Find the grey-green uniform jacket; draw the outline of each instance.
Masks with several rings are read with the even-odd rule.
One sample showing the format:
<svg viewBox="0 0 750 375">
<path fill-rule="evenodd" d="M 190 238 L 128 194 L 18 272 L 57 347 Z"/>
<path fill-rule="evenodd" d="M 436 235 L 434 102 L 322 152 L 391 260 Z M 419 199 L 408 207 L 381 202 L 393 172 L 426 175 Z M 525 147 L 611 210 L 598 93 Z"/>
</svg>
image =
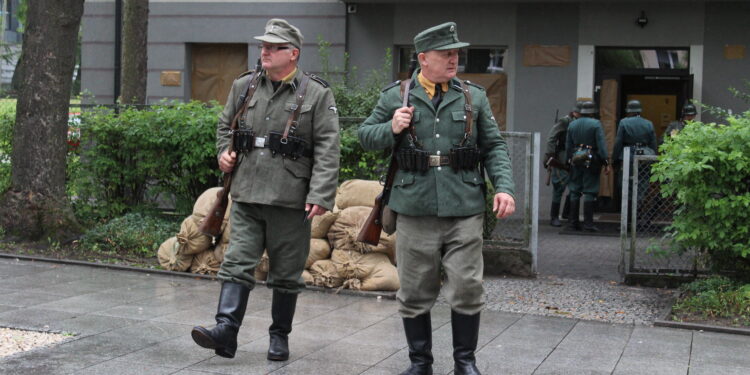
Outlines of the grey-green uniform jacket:
<svg viewBox="0 0 750 375">
<path fill-rule="evenodd" d="M 601 162 L 607 161 L 608 155 L 603 129 L 599 120 L 587 117 L 582 117 L 572 122 L 568 127 L 566 142 L 566 160 L 570 160 L 577 146 L 582 144 L 593 147 L 593 153 L 599 157 Z"/>
<path fill-rule="evenodd" d="M 399 213 L 412 216 L 463 217 L 482 213 L 485 209 L 485 201 L 482 189 L 483 177 L 479 169 L 455 171 L 449 166 L 431 167 L 424 174 L 400 170 L 396 173 L 394 185 L 388 204 L 391 209 Z M 452 147 L 460 142 L 464 135 L 465 119 L 464 105 L 465 99 L 458 79 L 454 78 L 449 83 L 449 88 L 436 111 L 424 90 L 417 80 L 418 70 L 412 77 L 413 87 L 410 91 L 409 102 L 414 108 L 413 123 L 417 136 L 430 155 L 449 155 Z M 496 122 L 492 114 L 484 89 L 473 84 L 469 84 L 472 101 L 473 120 L 471 142 L 479 145 L 483 162 L 496 193 L 503 192 L 514 195 L 514 186 L 510 161 L 506 142 L 501 136 Z M 365 149 L 385 149 L 394 145 L 395 138 L 390 124 L 395 110 L 402 106 L 400 88 L 397 83 L 383 90 L 373 112 L 358 129 L 359 140 Z"/>
<path fill-rule="evenodd" d="M 231 188 L 232 199 L 239 202 L 271 205 L 304 210 L 305 203 L 316 204 L 329 210 L 333 208 L 339 169 L 339 126 L 334 97 L 330 89 L 321 82 L 311 79 L 308 84 L 295 136 L 305 139 L 313 150 L 313 158 L 301 157 L 295 160 L 277 154 L 274 158 L 268 148 L 257 148 L 244 155 L 238 154 Z M 274 92 L 270 79 L 264 74 L 256 91 L 249 103 L 245 118 L 247 127 L 251 127 L 257 136 L 267 136 L 270 131 L 283 132 L 295 101 L 294 91 L 305 74 L 299 69 L 291 83 L 284 83 Z M 235 80 L 230 91 L 224 110 L 220 115 L 217 130 L 217 147 L 219 156 L 227 149 L 231 139 L 229 130 L 239 97 L 247 87 L 252 74 L 246 73 Z"/>
<path fill-rule="evenodd" d="M 569 125 L 574 119 L 567 115 L 558 120 L 549 131 L 545 155 L 550 155 L 554 155 L 555 157 L 560 163 L 565 164 L 567 160 L 565 151 L 566 133 Z M 547 162 L 546 159 L 542 162 Z M 545 159 L 550 158 L 546 156 Z"/>
<path fill-rule="evenodd" d="M 684 121 L 680 120 L 676 121 L 673 121 L 669 123 L 667 127 L 662 136 L 661 142 L 663 143 L 666 138 L 671 137 L 673 132 L 676 134 L 683 130 L 685 126 L 686 125 Z"/>
<path fill-rule="evenodd" d="M 656 137 L 653 125 L 650 121 L 639 116 L 622 118 L 619 123 L 612 157 L 614 161 L 619 161 L 623 160 L 623 148 L 630 145 L 631 149 L 640 143 L 643 147 L 648 147 L 655 155 L 657 148 Z"/>
</svg>

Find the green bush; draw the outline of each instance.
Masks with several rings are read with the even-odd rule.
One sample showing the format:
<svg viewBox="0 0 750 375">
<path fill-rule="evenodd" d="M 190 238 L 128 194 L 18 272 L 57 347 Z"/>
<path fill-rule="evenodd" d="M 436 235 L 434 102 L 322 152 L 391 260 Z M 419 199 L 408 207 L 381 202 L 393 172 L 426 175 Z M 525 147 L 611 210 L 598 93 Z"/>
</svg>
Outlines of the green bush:
<svg viewBox="0 0 750 375">
<path fill-rule="evenodd" d="M 0 101 L 0 191 L 4 191 L 10 186 L 11 170 L 11 159 L 12 147 L 13 129 L 15 122 L 15 101 Z"/>
<path fill-rule="evenodd" d="M 676 245 L 672 250 L 680 251 L 691 248 L 700 250 L 710 255 L 711 262 L 717 271 L 729 271 L 740 277 L 750 278 L 750 228 L 747 224 L 750 220 L 750 110 L 739 115 L 726 117 L 727 125 L 707 124 L 696 122 L 690 123 L 677 136 L 670 138 L 661 146 L 659 160 L 652 168 L 653 173 L 652 180 L 661 182 L 662 195 L 673 196 L 678 206 L 672 224 L 668 229 L 668 237 Z"/>
<path fill-rule="evenodd" d="M 187 103 L 167 103 L 141 110 L 131 107 L 123 107 L 118 115 L 112 109 L 99 108 L 82 114 L 81 130 L 80 165 L 69 167 L 74 170 L 69 191 L 75 195 L 74 206 L 79 216 L 87 219 L 110 218 L 120 215 L 140 206 L 153 207 L 159 202 L 174 200 L 177 212 L 189 213 L 194 201 L 205 189 L 217 185 L 219 173 L 216 159 L 215 138 L 216 121 L 222 108 L 214 103 L 207 106 L 197 100 Z"/>
<path fill-rule="evenodd" d="M 111 220 L 105 224 L 98 225 L 86 232 L 80 239 L 79 246 L 87 249 L 104 253 L 112 253 L 122 255 L 131 255 L 143 257 L 155 257 L 159 246 L 165 239 L 173 236 L 179 231 L 180 225 L 178 221 L 170 219 L 163 219 L 155 216 L 138 213 L 130 213 Z"/>
<path fill-rule="evenodd" d="M 750 284 L 744 284 L 733 281 L 725 277 L 720 276 L 695 281 L 681 286 L 684 296 L 673 307 L 673 312 L 679 315 L 685 313 L 699 313 L 705 318 L 729 317 L 737 319 L 736 323 L 744 325 L 750 325 Z"/>
</svg>

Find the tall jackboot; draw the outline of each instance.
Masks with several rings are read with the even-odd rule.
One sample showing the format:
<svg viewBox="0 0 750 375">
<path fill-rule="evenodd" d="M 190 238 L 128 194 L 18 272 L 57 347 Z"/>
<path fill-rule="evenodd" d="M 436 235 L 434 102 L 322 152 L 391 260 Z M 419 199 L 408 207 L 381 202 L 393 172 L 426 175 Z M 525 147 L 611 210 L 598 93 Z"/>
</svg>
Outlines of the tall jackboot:
<svg viewBox="0 0 750 375">
<path fill-rule="evenodd" d="M 288 336 L 292 329 L 293 318 L 295 313 L 296 305 L 298 294 L 294 293 L 284 293 L 274 289 L 272 301 L 272 324 L 269 328 L 270 343 L 267 355 L 267 359 L 275 361 L 288 361 L 289 355 Z"/>
<path fill-rule="evenodd" d="M 209 330 L 201 326 L 194 327 L 191 333 L 193 339 L 199 346 L 210 349 L 214 349 L 217 355 L 228 358 L 234 358 L 237 347 L 237 335 L 245 313 L 250 290 L 248 287 L 241 284 L 229 282 L 223 282 L 220 295 L 216 318 L 217 325 L 213 328 Z"/>
<path fill-rule="evenodd" d="M 570 207 L 570 198 L 569 196 L 565 198 L 565 203 L 564 203 L 561 216 L 563 220 L 567 220 L 569 219 Z"/>
<path fill-rule="evenodd" d="M 451 316 L 454 354 L 454 375 L 481 375 L 476 365 L 475 353 L 478 340 L 478 334 L 480 322 L 480 312 L 473 315 L 467 315 L 461 314 L 453 310 Z"/>
<path fill-rule="evenodd" d="M 550 219 L 550 225 L 554 227 L 559 227 L 562 225 L 558 217 L 559 215 L 560 206 L 560 202 L 552 202 L 550 214 L 551 218 Z"/>
<path fill-rule="evenodd" d="M 571 201 L 569 215 L 569 220 L 568 229 L 572 230 L 581 231 L 581 224 L 579 220 L 579 215 L 580 199 Z"/>
<path fill-rule="evenodd" d="M 594 225 L 593 220 L 594 210 L 596 202 L 594 201 L 584 201 L 584 221 L 583 230 L 590 232 L 599 232 L 600 230 Z"/>
<path fill-rule="evenodd" d="M 432 345 L 432 334 L 430 312 L 411 318 L 403 318 L 404 329 L 408 345 L 410 362 L 410 367 L 399 375 L 433 375 L 432 364 L 433 364 Z"/>
</svg>

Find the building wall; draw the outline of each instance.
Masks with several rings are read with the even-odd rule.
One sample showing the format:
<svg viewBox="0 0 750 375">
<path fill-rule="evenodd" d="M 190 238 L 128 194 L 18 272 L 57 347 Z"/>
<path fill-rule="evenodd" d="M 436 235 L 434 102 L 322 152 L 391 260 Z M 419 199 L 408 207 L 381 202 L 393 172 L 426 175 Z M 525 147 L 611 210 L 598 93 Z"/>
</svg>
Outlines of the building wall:
<svg viewBox="0 0 750 375">
<path fill-rule="evenodd" d="M 190 97 L 190 66 L 189 43 L 249 43 L 249 67 L 254 66 L 259 54 L 255 47 L 259 42 L 251 37 L 261 35 L 269 18 L 283 18 L 300 28 L 305 38 L 302 49 L 301 66 L 304 70 L 318 72 L 322 69 L 318 55 L 318 36 L 331 43 L 332 64 L 341 66 L 345 46 L 345 5 L 339 1 L 329 0 L 287 2 L 238 0 L 222 2 L 150 0 L 148 43 L 148 71 L 147 92 L 148 102 L 155 102 L 163 98 L 186 100 Z M 100 103 L 113 103 L 114 57 L 114 0 L 86 1 L 84 17 L 82 87 L 94 96 L 92 101 Z M 182 75 L 182 86 L 161 86 L 160 75 L 163 70 L 180 71 Z"/>
</svg>

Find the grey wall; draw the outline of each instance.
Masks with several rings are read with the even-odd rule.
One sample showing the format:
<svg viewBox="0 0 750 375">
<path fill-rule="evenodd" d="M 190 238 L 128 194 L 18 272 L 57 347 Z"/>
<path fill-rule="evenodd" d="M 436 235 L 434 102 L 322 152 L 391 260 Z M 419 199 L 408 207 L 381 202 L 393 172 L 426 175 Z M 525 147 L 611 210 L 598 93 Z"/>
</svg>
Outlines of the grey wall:
<svg viewBox="0 0 750 375">
<path fill-rule="evenodd" d="M 703 102 L 708 104 L 730 109 L 736 112 L 746 111 L 750 105 L 731 95 L 727 88 L 732 87 L 741 89 L 746 93 L 750 93 L 750 88 L 744 84 L 744 80 L 750 80 L 750 3 L 738 3 L 706 4 L 704 60 Z M 728 60 L 724 58 L 724 45 L 744 45 L 746 49 L 744 59 L 736 60 Z M 703 121 L 718 121 L 713 117 L 704 115 Z"/>
<path fill-rule="evenodd" d="M 393 49 L 394 31 L 394 18 L 395 6 L 391 4 L 374 5 L 370 4 L 358 4 L 356 13 L 348 14 L 348 32 L 349 38 L 350 64 L 356 67 L 360 80 L 365 78 L 368 72 L 381 67 L 387 48 Z"/>
<path fill-rule="evenodd" d="M 345 7 L 343 3 L 330 1 L 312 2 L 276 2 L 272 3 L 250 2 L 176 2 L 150 1 L 148 44 L 148 102 L 155 102 L 163 98 L 189 100 L 189 43 L 250 43 L 248 65 L 253 67 L 259 54 L 255 47 L 258 42 L 251 38 L 263 33 L 266 21 L 271 18 L 283 18 L 300 28 L 305 38 L 300 66 L 306 71 L 319 72 L 321 68 L 317 51 L 319 36 L 331 43 L 332 64 L 342 66 L 345 43 Z M 82 87 L 94 95 L 93 101 L 100 103 L 113 103 L 114 55 L 114 1 L 86 2 L 84 17 Z M 161 86 L 159 79 L 162 70 L 182 71 L 182 86 Z"/>
</svg>

